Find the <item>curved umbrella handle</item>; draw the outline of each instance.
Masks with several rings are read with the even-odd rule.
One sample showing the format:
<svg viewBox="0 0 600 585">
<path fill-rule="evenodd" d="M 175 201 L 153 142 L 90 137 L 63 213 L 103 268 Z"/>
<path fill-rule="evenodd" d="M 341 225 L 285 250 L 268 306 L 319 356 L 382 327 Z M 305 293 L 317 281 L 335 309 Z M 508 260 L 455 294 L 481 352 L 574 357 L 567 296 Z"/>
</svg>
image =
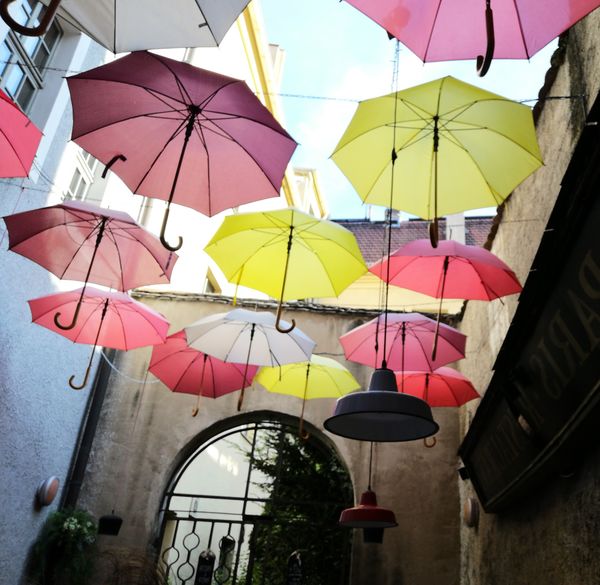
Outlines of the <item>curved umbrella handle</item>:
<svg viewBox="0 0 600 585">
<path fill-rule="evenodd" d="M 101 176 L 103 179 L 106 178 L 108 172 L 115 163 L 119 160 L 120 160 L 124 162 L 128 160 L 127 159 L 123 154 L 117 154 L 107 163 L 103 171 Z"/>
<path fill-rule="evenodd" d="M 423 439 L 423 443 L 426 448 L 434 448 L 437 443 L 437 439 L 434 437 L 430 437 L 431 438 L 431 442 L 428 442 L 428 438 L 427 437 Z"/>
<path fill-rule="evenodd" d="M 243 402 L 245 390 L 245 388 L 242 388 L 238 399 L 237 407 L 237 411 L 240 413 Z"/>
<path fill-rule="evenodd" d="M 92 364 L 94 353 L 94 348 L 92 350 L 89 361 L 85 374 L 83 381 L 80 385 L 76 385 L 74 382 L 75 375 L 72 375 L 69 379 L 69 386 L 75 390 L 79 390 L 85 387 L 88 381 Z"/>
<path fill-rule="evenodd" d="M 34 27 L 27 27 L 15 21 L 9 12 L 9 6 L 17 0 L 0 0 L 0 16 L 9 27 L 16 32 L 25 36 L 36 37 L 42 36 L 46 32 L 52 21 L 56 12 L 60 6 L 61 0 L 51 0 L 49 4 L 46 8 L 42 18 L 38 26 Z"/>
<path fill-rule="evenodd" d="M 82 304 L 82 297 L 80 297 L 75 310 L 72 321 L 69 325 L 63 325 L 59 320 L 61 312 L 55 313 L 54 318 L 54 322 L 57 327 L 62 330 L 70 330 L 74 328 L 77 323 L 78 318 L 79 314 Z"/>
<path fill-rule="evenodd" d="M 304 420 L 305 419 L 301 418 L 299 424 L 299 429 L 298 434 L 300 439 L 304 441 L 307 441 L 310 437 L 310 433 L 304 430 Z"/>
<path fill-rule="evenodd" d="M 281 326 L 282 301 L 280 299 L 278 306 L 275 325 L 276 329 L 281 333 L 288 333 L 292 331 L 295 327 L 296 323 L 294 319 L 291 320 L 291 325 L 288 329 Z"/>
<path fill-rule="evenodd" d="M 486 0 L 486 8 L 485 12 L 487 44 L 485 56 L 479 55 L 476 60 L 477 72 L 480 77 L 485 76 L 489 69 L 494 54 L 495 46 L 495 38 L 493 16 L 493 12 L 491 8 L 491 0 Z"/>
<path fill-rule="evenodd" d="M 430 242 L 433 248 L 437 248 L 439 241 L 439 231 L 438 218 L 436 217 L 429 225 L 429 234 Z"/>
<path fill-rule="evenodd" d="M 160 235 L 160 240 L 164 247 L 170 251 L 174 252 L 178 250 L 182 247 L 183 241 L 182 237 L 180 235 L 179 238 L 177 246 L 172 246 L 166 241 L 165 236 L 166 227 L 168 220 L 170 210 L 170 206 L 167 206 L 164 214 L 163 219 Z"/>
</svg>

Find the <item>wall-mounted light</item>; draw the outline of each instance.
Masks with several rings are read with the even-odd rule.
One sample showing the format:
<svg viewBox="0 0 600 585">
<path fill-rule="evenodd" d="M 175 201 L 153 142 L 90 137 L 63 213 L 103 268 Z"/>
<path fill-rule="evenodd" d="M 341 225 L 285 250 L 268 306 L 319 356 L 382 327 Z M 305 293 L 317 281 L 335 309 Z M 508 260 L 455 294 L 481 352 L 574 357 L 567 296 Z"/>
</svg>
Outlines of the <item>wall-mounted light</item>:
<svg viewBox="0 0 600 585">
<path fill-rule="evenodd" d="M 54 500 L 58 492 L 60 485 L 59 479 L 55 476 L 51 476 L 41 482 L 36 489 L 35 498 L 36 503 L 41 507 L 50 505 Z"/>
</svg>

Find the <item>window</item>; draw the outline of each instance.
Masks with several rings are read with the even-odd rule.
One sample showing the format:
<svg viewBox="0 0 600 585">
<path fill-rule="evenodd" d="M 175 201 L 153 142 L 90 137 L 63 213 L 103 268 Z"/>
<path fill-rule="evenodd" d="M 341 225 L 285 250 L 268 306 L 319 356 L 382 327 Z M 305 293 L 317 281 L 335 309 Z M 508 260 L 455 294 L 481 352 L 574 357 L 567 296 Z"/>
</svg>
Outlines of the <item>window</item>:
<svg viewBox="0 0 600 585">
<path fill-rule="evenodd" d="M 76 157 L 76 166 L 67 190 L 64 194 L 63 200 L 77 200 L 81 201 L 87 198 L 90 187 L 94 180 L 94 174 L 97 164 L 97 160 L 90 154 L 80 149 L 79 150 Z"/>
<path fill-rule="evenodd" d="M 25 110 L 29 107 L 36 90 L 43 87 L 44 69 L 48 63 L 62 35 L 62 30 L 57 22 L 53 21 L 48 30 L 42 37 L 27 37 L 10 31 L 0 44 L 0 87 Z M 20 5 L 18 9 L 12 11 L 15 19 L 22 24 L 29 26 L 38 24 L 39 15 L 43 5 L 35 0 L 28 0 Z"/>
</svg>

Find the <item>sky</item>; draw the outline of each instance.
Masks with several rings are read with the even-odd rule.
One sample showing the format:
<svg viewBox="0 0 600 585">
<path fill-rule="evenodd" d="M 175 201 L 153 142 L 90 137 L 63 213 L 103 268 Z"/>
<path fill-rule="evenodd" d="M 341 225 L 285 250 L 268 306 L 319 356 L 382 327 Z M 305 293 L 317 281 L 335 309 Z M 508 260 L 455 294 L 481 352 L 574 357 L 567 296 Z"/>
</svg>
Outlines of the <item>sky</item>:
<svg viewBox="0 0 600 585">
<path fill-rule="evenodd" d="M 264 22 L 268 41 L 285 49 L 285 62 L 280 93 L 295 97 L 281 97 L 285 117 L 284 126 L 300 144 L 292 160 L 293 166 L 317 169 L 321 187 L 333 218 L 365 218 L 370 212 L 373 219 L 381 219 L 383 210 L 364 205 L 346 178 L 329 158 L 357 107 L 357 101 L 390 93 L 393 88 L 392 83 L 396 40 L 389 40 L 384 30 L 346 2 L 335 0 L 261 0 Z M 400 45 L 398 90 L 448 75 L 515 100 L 530 100 L 536 98 L 549 65 L 549 60 L 556 46 L 554 41 L 529 61 L 497 60 L 493 62 L 487 75 L 483 78 L 477 77 L 474 61 L 435 63 L 424 64 L 406 48 Z"/>
</svg>

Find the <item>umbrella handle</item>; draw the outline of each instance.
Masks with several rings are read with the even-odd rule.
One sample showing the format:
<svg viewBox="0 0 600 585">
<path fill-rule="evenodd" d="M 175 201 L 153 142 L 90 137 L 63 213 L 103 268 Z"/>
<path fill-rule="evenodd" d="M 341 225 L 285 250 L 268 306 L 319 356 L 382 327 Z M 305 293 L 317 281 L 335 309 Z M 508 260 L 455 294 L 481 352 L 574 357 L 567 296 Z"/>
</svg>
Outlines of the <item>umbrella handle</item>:
<svg viewBox="0 0 600 585">
<path fill-rule="evenodd" d="M 299 424 L 299 429 L 298 434 L 299 432 L 299 438 L 304 441 L 307 441 L 310 437 L 310 433 L 304 430 L 304 420 L 305 419 L 301 418 Z"/>
<path fill-rule="evenodd" d="M 68 381 L 70 387 L 75 390 L 79 390 L 85 387 L 88 381 L 92 364 L 94 353 L 95 345 L 91 353 L 88 365 L 86 369 L 85 375 L 83 381 L 80 385 L 76 385 L 74 382 L 75 375 L 72 375 L 69 379 L 69 383 Z"/>
<path fill-rule="evenodd" d="M 163 220 L 161 228 L 160 236 L 160 240 L 164 247 L 170 251 L 174 252 L 178 250 L 182 247 L 183 241 L 181 236 L 178 237 L 178 243 L 176 246 L 172 246 L 166 241 L 165 236 L 166 226 L 168 221 L 170 210 L 170 206 L 167 207 L 164 213 Z"/>
<path fill-rule="evenodd" d="M 423 441 L 424 446 L 427 448 L 434 448 L 437 443 L 437 439 L 434 437 L 430 437 L 431 441 L 432 442 L 428 442 L 428 438 L 424 438 Z"/>
<path fill-rule="evenodd" d="M 433 248 L 437 248 L 439 240 L 439 233 L 438 218 L 436 217 L 429 225 L 429 234 L 430 242 Z"/>
<path fill-rule="evenodd" d="M 237 407 L 237 411 L 240 413 L 243 402 L 245 390 L 245 388 L 242 388 L 238 399 Z"/>
<path fill-rule="evenodd" d="M 0 0 L 0 16 L 9 27 L 14 31 L 25 36 L 36 37 L 42 36 L 48 29 L 62 0 L 51 0 L 47 7 L 39 24 L 35 27 L 27 27 L 15 21 L 9 12 L 9 6 L 17 0 Z"/>
<path fill-rule="evenodd" d="M 123 162 L 127 161 L 127 158 L 122 154 L 117 154 L 107 163 L 102 173 L 101 177 L 104 179 L 106 178 L 108 172 L 115 163 L 119 160 L 123 161 Z"/>
<path fill-rule="evenodd" d="M 278 306 L 275 325 L 276 329 L 281 333 L 288 333 L 292 331 L 296 327 L 296 323 L 294 319 L 291 320 L 291 325 L 288 329 L 281 326 L 281 315 L 283 307 L 282 306 L 282 302 L 280 299 Z"/>
<path fill-rule="evenodd" d="M 491 0 L 486 0 L 486 8 L 485 12 L 487 44 L 485 56 L 479 55 L 476 60 L 477 72 L 480 77 L 485 76 L 489 69 L 494 54 L 495 46 L 495 38 L 493 16 L 493 12 L 491 8 Z"/>
<path fill-rule="evenodd" d="M 62 330 L 70 330 L 74 328 L 77 322 L 79 314 L 82 304 L 82 298 L 80 297 L 75 310 L 72 321 L 69 325 L 64 325 L 60 323 L 59 319 L 62 313 L 60 312 L 55 313 L 54 318 L 54 322 L 57 327 Z"/>
</svg>

